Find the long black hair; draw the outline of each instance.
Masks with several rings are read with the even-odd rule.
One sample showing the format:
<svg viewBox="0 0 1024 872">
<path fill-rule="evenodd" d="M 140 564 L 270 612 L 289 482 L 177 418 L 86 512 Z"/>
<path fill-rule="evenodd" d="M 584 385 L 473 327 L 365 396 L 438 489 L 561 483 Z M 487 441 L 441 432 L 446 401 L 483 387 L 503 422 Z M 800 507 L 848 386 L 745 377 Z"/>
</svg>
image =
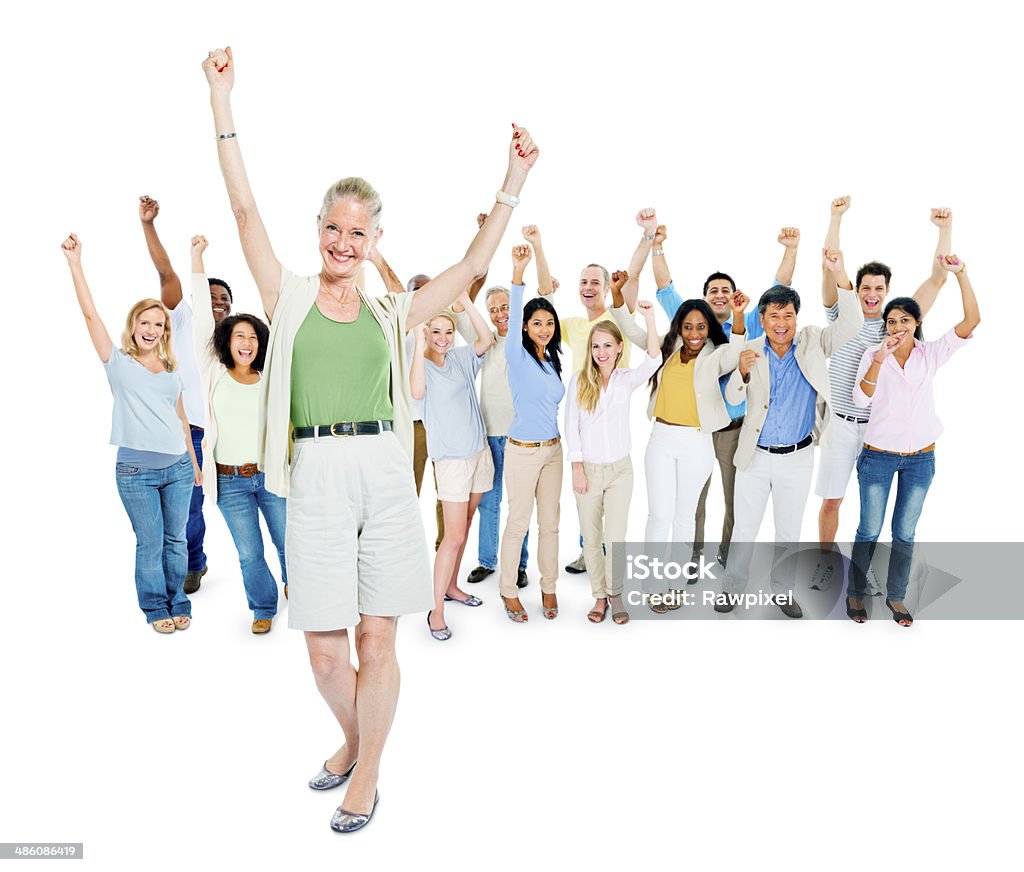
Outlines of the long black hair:
<svg viewBox="0 0 1024 872">
<path fill-rule="evenodd" d="M 522 342 L 525 349 L 536 363 L 543 368 L 541 361 L 537 358 L 536 346 L 530 338 L 527 332 L 527 325 L 533 313 L 540 309 L 550 313 L 554 319 L 554 330 L 551 338 L 544 350 L 545 358 L 551 365 L 559 379 L 561 378 L 561 337 L 560 322 L 556 310 L 548 300 L 542 297 L 536 297 L 527 302 L 524 307 L 522 335 Z"/>
<path fill-rule="evenodd" d="M 233 329 L 238 323 L 247 323 L 251 325 L 257 336 L 258 348 L 250 368 L 257 372 L 262 372 L 269 343 L 269 329 L 263 320 L 254 315 L 241 313 L 226 317 L 215 328 L 211 343 L 216 354 L 221 363 L 228 369 L 233 369 L 235 364 L 230 351 L 230 342 Z"/>
<path fill-rule="evenodd" d="M 892 309 L 898 309 L 905 312 L 915 319 L 917 323 L 914 335 L 914 339 L 923 340 L 923 333 L 921 323 L 923 318 L 920 306 L 914 298 L 906 297 L 891 298 L 884 308 L 882 317 L 883 327 Z"/>
<path fill-rule="evenodd" d="M 672 319 L 670 326 L 662 341 L 661 350 L 663 364 L 668 361 L 675 351 L 675 346 L 681 335 L 682 325 L 687 315 L 695 311 L 703 315 L 708 323 L 708 337 L 715 347 L 729 342 L 721 325 L 715 316 L 709 304 L 703 299 L 689 299 L 682 302 Z M 652 395 L 657 388 L 658 378 L 660 371 L 660 367 L 650 379 L 651 391 Z"/>
</svg>

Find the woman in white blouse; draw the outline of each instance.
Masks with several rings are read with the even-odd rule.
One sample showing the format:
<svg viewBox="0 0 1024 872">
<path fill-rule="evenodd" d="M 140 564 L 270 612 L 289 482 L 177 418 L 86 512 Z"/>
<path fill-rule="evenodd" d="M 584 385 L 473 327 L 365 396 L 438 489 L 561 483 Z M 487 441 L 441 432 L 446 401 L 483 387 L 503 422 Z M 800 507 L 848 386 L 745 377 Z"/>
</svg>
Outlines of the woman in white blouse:
<svg viewBox="0 0 1024 872">
<path fill-rule="evenodd" d="M 648 300 L 637 304 L 646 322 L 647 354 L 640 364 L 630 369 L 616 369 L 624 347 L 623 335 L 613 322 L 601 321 L 591 328 L 588 343 L 590 353 L 581 371 L 574 375 L 569 387 L 566 420 L 568 455 L 573 471 L 573 488 L 578 506 L 585 558 L 595 603 L 587 618 L 594 623 L 603 622 L 610 603 L 615 624 L 626 624 L 628 616 L 621 599 L 622 579 L 613 577 L 613 543 L 625 540 L 633 474 L 630 456 L 629 402 L 634 390 L 646 383 L 661 365 L 662 361 L 654 320 L 654 307 Z M 611 286 L 620 288 L 628 277 L 626 272 L 614 272 Z"/>
</svg>

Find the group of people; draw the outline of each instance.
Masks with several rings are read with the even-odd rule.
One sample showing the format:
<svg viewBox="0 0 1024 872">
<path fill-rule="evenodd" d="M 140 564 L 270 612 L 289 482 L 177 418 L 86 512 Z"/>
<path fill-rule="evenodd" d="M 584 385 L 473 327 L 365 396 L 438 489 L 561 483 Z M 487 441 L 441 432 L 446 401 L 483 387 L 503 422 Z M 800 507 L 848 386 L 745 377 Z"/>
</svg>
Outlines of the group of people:
<svg viewBox="0 0 1024 872">
<path fill-rule="evenodd" d="M 381 200 L 363 178 L 345 177 L 327 189 L 318 217 L 320 273 L 304 278 L 278 262 L 250 188 L 230 105 L 236 65 L 230 48 L 211 51 L 202 64 L 210 89 L 217 152 L 240 242 L 266 317 L 232 313 L 231 287 L 204 272 L 205 237 L 192 238 L 191 307 L 155 229 L 159 203 L 144 196 L 138 208 L 146 242 L 160 279 L 160 299 L 145 298 L 130 309 L 118 348 L 102 323 L 83 274 L 81 243 L 73 233 L 63 244 L 79 303 L 111 387 L 117 487 L 136 534 L 136 583 L 140 608 L 160 634 L 187 629 L 191 602 L 205 572 L 203 497 L 213 497 L 235 541 L 255 634 L 268 633 L 278 605 L 277 583 L 264 556 L 261 513 L 277 552 L 290 626 L 304 631 L 313 677 L 345 738 L 308 785 L 320 791 L 348 783 L 347 797 L 330 822 L 338 833 L 365 827 L 377 806 L 379 762 L 398 698 L 397 616 L 424 611 L 432 638 L 450 640 L 446 603 L 478 608 L 483 600 L 461 588 L 457 576 L 475 514 L 480 516 L 478 564 L 466 581 L 476 584 L 497 570 L 505 613 L 516 624 L 529 620 L 519 592 L 527 584 L 528 528 L 536 505 L 542 615 L 557 618 L 558 536 L 565 439 L 583 552 L 567 569 L 588 572 L 594 599 L 589 621 L 628 622 L 611 550 L 625 535 L 633 482 L 629 406 L 633 392 L 645 388 L 652 428 L 645 455 L 648 543 L 683 542 L 702 553 L 705 505 L 716 458 L 722 472 L 726 512 L 717 560 L 728 567 L 725 590 L 742 585 L 750 558 L 737 546 L 754 542 L 770 494 L 779 541 L 797 541 L 813 468 L 813 444 L 821 437 L 820 585 L 835 568 L 826 560 L 853 465 L 857 466 L 862 509 L 848 588 L 847 614 L 862 622 L 872 554 L 894 474 L 898 483 L 886 601 L 899 624 L 913 622 L 904 602 L 915 528 L 934 469 L 934 441 L 941 431 L 931 392 L 935 371 L 970 335 L 981 317 L 964 263 L 951 252 L 949 210 L 931 211 L 940 237 L 930 276 L 913 296 L 889 299 L 889 268 L 868 262 L 850 282 L 838 241 L 849 198 L 836 199 L 823 251 L 822 290 L 829 326 L 796 328 L 801 299 L 791 286 L 800 233 L 782 228 L 783 261 L 755 309 L 727 273 L 712 273 L 698 298 L 683 300 L 674 288 L 665 253 L 668 234 L 651 208 L 636 215 L 642 234 L 626 270 L 613 273 L 593 262 L 580 273 L 579 296 L 585 316 L 560 318 L 552 301 L 556 291 L 539 228 L 529 225 L 512 251 L 512 282 L 483 291 L 489 322 L 476 307 L 489 267 L 540 150 L 527 129 L 513 125 L 504 179 L 461 260 L 432 278 L 420 274 L 403 286 L 379 252 Z M 950 271 L 960 282 L 964 319 L 940 339 L 924 342 L 920 323 Z M 417 500 L 427 457 L 432 459 L 438 504 L 433 579 Z M 658 335 L 653 304 L 639 298 L 639 278 L 649 257 L 669 330 Z M 366 260 L 380 272 L 388 293 L 376 298 L 363 290 Z M 526 300 L 525 270 L 536 262 L 538 296 Z M 562 339 L 572 352 L 573 375 L 563 383 Z M 502 488 L 507 492 L 508 518 L 499 537 Z M 641 348 L 640 361 L 630 368 L 629 341 Z M 799 618 L 798 603 L 782 609 Z"/>
</svg>

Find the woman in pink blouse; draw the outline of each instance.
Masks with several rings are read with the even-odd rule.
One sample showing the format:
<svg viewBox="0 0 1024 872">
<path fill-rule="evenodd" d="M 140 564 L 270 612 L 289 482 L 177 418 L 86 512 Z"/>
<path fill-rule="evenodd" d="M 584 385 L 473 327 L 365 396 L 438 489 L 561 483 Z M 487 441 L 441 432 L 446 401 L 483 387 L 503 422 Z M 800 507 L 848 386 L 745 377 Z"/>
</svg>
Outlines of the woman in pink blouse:
<svg viewBox="0 0 1024 872">
<path fill-rule="evenodd" d="M 980 321 L 979 307 L 964 264 L 955 255 L 937 256 L 942 267 L 956 275 L 962 295 L 964 319 L 941 338 L 926 342 L 921 339 L 921 309 L 912 298 L 901 297 L 890 300 L 882 314 L 888 336 L 880 345 L 868 349 L 863 356 L 853 391 L 854 404 L 872 409 L 864 446 L 857 463 L 861 508 L 847 593 L 847 615 L 860 624 L 868 619 L 864 603 L 867 571 L 884 521 L 885 510 L 894 476 L 899 476 L 892 522 L 892 549 L 887 580 L 886 604 L 897 623 L 908 628 L 914 621 L 904 604 L 909 578 L 916 527 L 935 469 L 935 441 L 944 429 L 935 411 L 933 384 L 936 372 L 969 338 Z"/>
<path fill-rule="evenodd" d="M 633 391 L 647 382 L 663 362 L 654 321 L 654 307 L 649 301 L 641 301 L 637 305 L 646 322 L 647 354 L 639 365 L 631 369 L 616 369 L 624 347 L 622 333 L 614 322 L 600 320 L 590 331 L 588 343 L 590 353 L 581 372 L 574 375 L 569 387 L 566 420 L 568 455 L 573 471 L 573 487 L 578 506 L 585 554 L 595 605 L 586 617 L 595 624 L 603 621 L 610 602 L 613 622 L 625 624 L 629 617 L 621 601 L 622 579 L 613 578 L 612 543 L 625 540 L 628 510 L 632 492 L 633 476 L 630 454 L 629 403 Z M 616 271 L 611 282 L 621 287 L 628 277 L 626 273 Z"/>
</svg>

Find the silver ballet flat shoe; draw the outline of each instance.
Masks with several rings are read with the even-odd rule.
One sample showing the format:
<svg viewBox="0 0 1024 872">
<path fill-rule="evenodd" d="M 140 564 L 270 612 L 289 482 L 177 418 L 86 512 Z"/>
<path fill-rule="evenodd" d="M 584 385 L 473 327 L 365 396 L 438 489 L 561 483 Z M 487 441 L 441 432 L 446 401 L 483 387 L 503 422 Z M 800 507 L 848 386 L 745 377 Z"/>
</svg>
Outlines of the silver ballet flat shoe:
<svg viewBox="0 0 1024 872">
<path fill-rule="evenodd" d="M 312 789 L 317 790 L 329 790 L 341 785 L 350 777 L 357 763 L 353 763 L 349 770 L 343 774 L 339 775 L 331 772 L 326 768 L 326 761 L 318 774 L 308 782 L 308 786 Z"/>
<path fill-rule="evenodd" d="M 335 812 L 330 823 L 331 830 L 341 833 L 349 833 L 354 832 L 366 826 L 372 818 L 379 800 L 379 793 L 375 791 L 373 806 L 368 814 L 358 814 L 347 811 L 339 807 Z"/>
<path fill-rule="evenodd" d="M 442 641 L 446 641 L 450 639 L 453 633 L 447 625 L 438 630 L 431 628 L 429 623 L 432 610 L 428 612 L 427 619 L 428 629 L 431 635 L 435 640 Z"/>
<path fill-rule="evenodd" d="M 443 601 L 450 602 L 454 602 L 471 607 L 477 607 L 483 605 L 483 600 L 476 596 L 472 595 L 464 600 L 457 599 L 446 594 Z"/>
</svg>

